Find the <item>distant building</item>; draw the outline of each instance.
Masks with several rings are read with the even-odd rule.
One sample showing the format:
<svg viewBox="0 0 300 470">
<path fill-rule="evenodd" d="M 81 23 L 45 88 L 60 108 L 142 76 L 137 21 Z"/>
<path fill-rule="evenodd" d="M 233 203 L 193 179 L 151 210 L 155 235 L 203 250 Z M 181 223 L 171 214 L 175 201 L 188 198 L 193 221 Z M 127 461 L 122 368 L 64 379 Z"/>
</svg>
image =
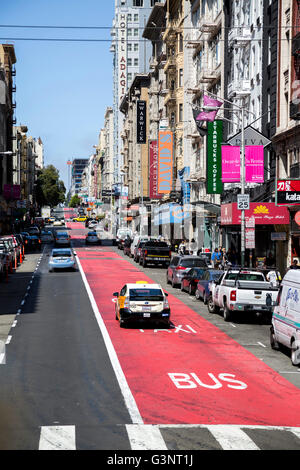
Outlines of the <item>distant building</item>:
<svg viewBox="0 0 300 470">
<path fill-rule="evenodd" d="M 84 170 L 88 164 L 89 160 L 88 158 L 84 158 L 78 159 L 80 158 L 76 159 L 73 159 L 72 166 L 72 171 L 71 192 L 71 196 L 76 195 L 74 194 L 79 194 L 82 188 L 82 174 Z"/>
</svg>

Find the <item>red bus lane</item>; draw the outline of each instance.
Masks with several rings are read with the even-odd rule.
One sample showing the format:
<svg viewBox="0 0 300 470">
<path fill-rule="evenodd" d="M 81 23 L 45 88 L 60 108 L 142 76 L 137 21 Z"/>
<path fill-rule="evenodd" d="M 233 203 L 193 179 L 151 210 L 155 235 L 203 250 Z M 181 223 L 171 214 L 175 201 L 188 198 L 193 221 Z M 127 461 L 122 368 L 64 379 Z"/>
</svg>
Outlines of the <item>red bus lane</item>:
<svg viewBox="0 0 300 470">
<path fill-rule="evenodd" d="M 115 349 L 122 368 L 145 424 L 225 424 L 279 426 L 300 426 L 300 390 L 286 380 L 241 346 L 180 301 L 174 295 L 169 295 L 173 328 L 162 330 L 140 326 L 121 329 L 115 318 L 114 305 L 112 293 L 120 290 L 125 283 L 145 280 L 151 283 L 151 279 L 122 257 L 105 247 L 95 250 L 87 250 L 77 249 L 77 254 L 98 307 Z"/>
</svg>

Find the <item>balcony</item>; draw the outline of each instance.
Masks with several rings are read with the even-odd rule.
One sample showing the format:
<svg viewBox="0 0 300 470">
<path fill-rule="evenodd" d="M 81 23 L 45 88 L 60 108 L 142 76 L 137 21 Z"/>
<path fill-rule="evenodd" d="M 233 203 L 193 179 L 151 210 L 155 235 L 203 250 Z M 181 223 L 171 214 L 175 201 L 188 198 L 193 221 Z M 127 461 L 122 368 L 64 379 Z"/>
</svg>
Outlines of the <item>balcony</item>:
<svg viewBox="0 0 300 470">
<path fill-rule="evenodd" d="M 200 19 L 200 31 L 203 33 L 214 33 L 217 31 L 221 24 L 221 15 L 219 15 L 214 19 L 213 19 L 209 16 L 205 16 Z"/>
<path fill-rule="evenodd" d="M 165 65 L 164 66 L 164 70 L 165 74 L 170 68 L 175 68 L 176 66 L 175 56 L 172 56 L 168 57 Z"/>
<path fill-rule="evenodd" d="M 220 75 L 220 68 L 216 68 L 204 67 L 199 71 L 198 79 L 198 83 L 205 83 L 213 81 L 217 79 Z"/>
<path fill-rule="evenodd" d="M 250 42 L 252 37 L 251 32 L 250 26 L 244 26 L 242 27 L 237 27 L 231 28 L 229 32 L 228 39 L 229 46 L 231 46 L 237 48 L 242 47 L 240 46 L 245 46 Z"/>
<path fill-rule="evenodd" d="M 168 92 L 165 97 L 164 100 L 164 106 L 168 105 L 171 101 L 172 102 L 176 101 L 176 98 L 175 91 L 171 90 L 168 90 Z"/>
<path fill-rule="evenodd" d="M 228 86 L 228 98 L 231 98 L 235 96 L 238 97 L 248 96 L 250 94 L 251 90 L 251 85 L 250 80 L 242 79 L 240 80 L 235 80 L 229 83 Z"/>
</svg>

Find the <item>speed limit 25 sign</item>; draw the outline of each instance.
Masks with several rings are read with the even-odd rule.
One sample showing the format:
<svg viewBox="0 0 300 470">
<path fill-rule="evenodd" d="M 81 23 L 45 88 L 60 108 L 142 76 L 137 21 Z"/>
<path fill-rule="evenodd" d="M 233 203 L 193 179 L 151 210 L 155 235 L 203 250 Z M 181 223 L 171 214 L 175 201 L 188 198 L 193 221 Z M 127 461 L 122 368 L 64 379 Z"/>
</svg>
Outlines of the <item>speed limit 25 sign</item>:
<svg viewBox="0 0 300 470">
<path fill-rule="evenodd" d="M 242 195 L 238 195 L 237 198 L 237 206 L 238 210 L 249 210 L 250 208 L 250 199 L 249 194 L 244 194 Z"/>
</svg>

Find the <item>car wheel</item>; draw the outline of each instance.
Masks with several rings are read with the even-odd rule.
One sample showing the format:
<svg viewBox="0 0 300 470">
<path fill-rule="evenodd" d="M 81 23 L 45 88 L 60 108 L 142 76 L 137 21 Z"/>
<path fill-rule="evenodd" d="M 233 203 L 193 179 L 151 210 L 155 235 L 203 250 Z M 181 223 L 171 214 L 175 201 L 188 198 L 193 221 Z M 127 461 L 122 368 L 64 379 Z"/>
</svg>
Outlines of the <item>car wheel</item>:
<svg viewBox="0 0 300 470">
<path fill-rule="evenodd" d="M 180 285 L 180 289 L 183 293 L 184 291 L 184 289 L 182 281 Z"/>
<path fill-rule="evenodd" d="M 280 345 L 276 339 L 275 332 L 273 326 L 270 329 L 270 344 L 272 349 L 274 350 L 278 350 L 280 349 Z"/>
<path fill-rule="evenodd" d="M 232 310 L 231 312 L 229 308 L 228 308 L 226 304 L 225 303 L 223 315 L 224 321 L 228 322 L 228 321 L 232 320 Z"/>
<path fill-rule="evenodd" d="M 196 288 L 195 295 L 196 299 L 199 300 L 200 300 L 201 296 L 200 298 L 200 291 L 197 289 Z"/>
<path fill-rule="evenodd" d="M 170 284 L 169 277 L 168 276 L 168 272 L 166 275 L 166 281 L 167 285 Z"/>
<path fill-rule="evenodd" d="M 120 318 L 120 319 L 119 323 L 121 328 L 125 328 L 126 327 L 126 323 L 125 320 L 124 320 Z"/>
<path fill-rule="evenodd" d="M 295 342 L 293 339 L 291 346 L 291 359 L 292 365 L 297 366 L 299 365 L 298 352 L 298 347 L 297 347 Z"/>
<path fill-rule="evenodd" d="M 208 301 L 208 303 L 207 304 L 209 313 L 218 313 L 220 309 L 219 308 L 219 307 L 214 304 L 212 296 L 210 294 Z"/>
<path fill-rule="evenodd" d="M 189 286 L 189 295 L 192 296 L 193 294 L 193 292 L 191 284 Z"/>
<path fill-rule="evenodd" d="M 145 260 L 143 260 L 142 265 L 144 268 L 147 267 L 147 261 Z"/>
<path fill-rule="evenodd" d="M 175 283 L 174 279 L 172 276 L 172 280 L 171 284 L 173 288 L 176 288 L 177 287 L 177 283 Z"/>
</svg>

